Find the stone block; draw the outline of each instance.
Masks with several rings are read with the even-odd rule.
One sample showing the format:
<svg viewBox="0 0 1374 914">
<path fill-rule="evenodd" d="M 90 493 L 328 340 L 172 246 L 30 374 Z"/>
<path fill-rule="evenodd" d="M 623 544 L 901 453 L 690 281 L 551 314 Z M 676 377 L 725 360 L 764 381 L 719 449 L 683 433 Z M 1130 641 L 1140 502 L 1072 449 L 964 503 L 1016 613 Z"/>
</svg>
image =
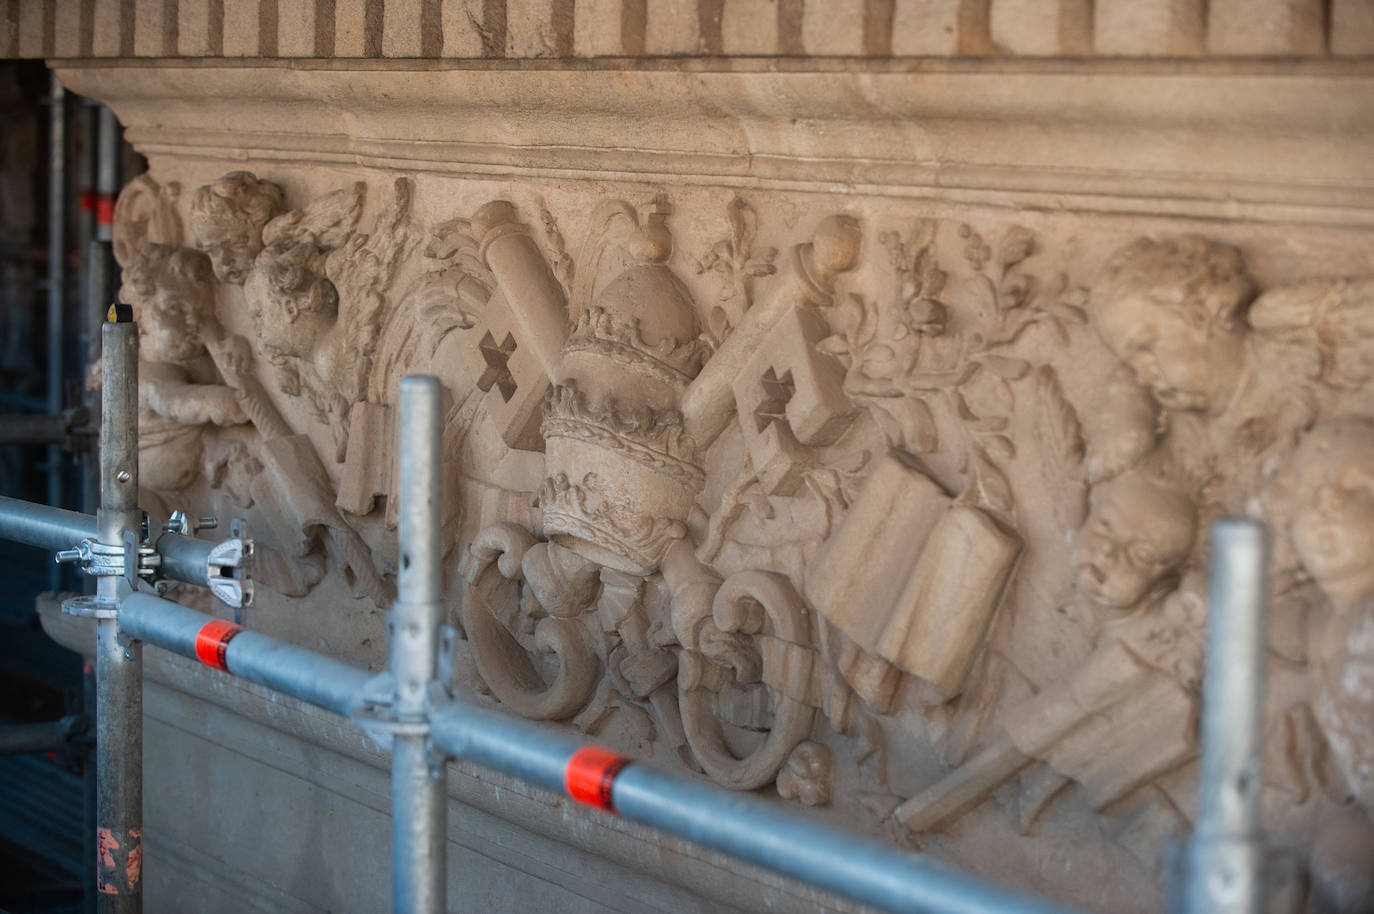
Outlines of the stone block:
<svg viewBox="0 0 1374 914">
<path fill-rule="evenodd" d="M 506 56 L 514 58 L 531 58 L 555 56 L 557 43 L 553 19 L 555 0 L 508 0 L 506 8 Z"/>
<path fill-rule="evenodd" d="M 23 2 L 19 4 L 18 17 L 18 56 L 25 58 L 40 58 L 45 56 L 45 19 L 46 3 Z"/>
<path fill-rule="evenodd" d="M 222 32 L 216 36 L 216 40 L 212 45 L 211 22 L 211 0 L 181 0 L 177 7 L 177 55 L 187 57 L 208 56 L 217 53 L 222 42 Z"/>
<path fill-rule="evenodd" d="M 804 7 L 801 34 L 804 53 L 811 55 L 856 56 L 864 54 L 865 15 L 867 3 L 862 0 L 835 0 L 835 2 L 823 4 L 808 4 Z"/>
<path fill-rule="evenodd" d="M 422 15 L 423 0 L 389 0 L 384 6 L 382 40 L 382 55 L 386 57 L 413 58 L 423 57 Z"/>
<path fill-rule="evenodd" d="M 621 37 L 621 0 L 579 0 L 576 6 L 574 29 L 574 52 L 577 57 L 620 56 L 623 52 Z"/>
<path fill-rule="evenodd" d="M 81 0 L 55 0 L 55 21 L 56 25 L 52 51 L 53 55 L 60 58 L 69 58 L 82 56 L 81 40 L 82 36 L 81 21 Z"/>
<path fill-rule="evenodd" d="M 1094 50 L 1097 55 L 1153 56 L 1197 55 L 1203 53 L 1206 24 L 1206 7 L 1203 0 L 1099 0 L 1095 8 L 1094 23 Z"/>
<path fill-rule="evenodd" d="M 223 54 L 227 57 L 255 57 L 260 55 L 260 21 L 259 10 L 256 4 L 236 3 L 225 3 L 223 9 Z"/>
<path fill-rule="evenodd" d="M 1337 55 L 1357 55 L 1374 54 L 1374 4 L 1366 0 L 1333 0 L 1330 7 L 1330 53 Z"/>
<path fill-rule="evenodd" d="M 482 35 L 483 21 L 483 0 L 443 0 L 441 11 L 443 40 L 441 54 L 449 58 L 478 58 L 483 56 L 484 47 Z"/>
<path fill-rule="evenodd" d="M 368 55 L 368 23 L 366 19 L 367 0 L 335 0 L 335 15 L 334 55 L 341 57 L 363 57 Z"/>
<path fill-rule="evenodd" d="M 169 21 L 165 15 L 168 11 L 167 5 L 160 0 L 138 0 L 135 7 L 134 36 L 134 52 L 137 57 L 157 57 L 175 55 L 175 49 L 168 40 L 171 36 L 173 22 Z"/>
<path fill-rule="evenodd" d="M 721 25 L 722 46 L 725 54 L 750 55 L 773 55 L 778 53 L 779 42 L 778 29 L 778 0 L 731 0 L 723 6 Z"/>
<path fill-rule="evenodd" d="M 646 9 L 645 52 L 650 55 L 688 55 L 697 53 L 700 45 L 698 7 L 696 0 L 647 0 Z"/>
<path fill-rule="evenodd" d="M 307 58 L 316 56 L 317 52 L 316 46 L 317 4 L 312 0 L 278 0 L 277 14 L 278 24 L 277 29 L 278 53 L 285 57 L 298 57 Z"/>
<path fill-rule="evenodd" d="M 1208 7 L 1207 32 L 1207 49 L 1210 54 L 1231 55 L 1321 55 L 1326 51 L 1326 9 L 1322 0 L 1211 0 Z"/>
<path fill-rule="evenodd" d="M 895 0 L 892 30 L 892 54 L 899 56 L 949 56 L 956 54 L 958 43 L 958 3 L 954 0 Z"/>
</svg>

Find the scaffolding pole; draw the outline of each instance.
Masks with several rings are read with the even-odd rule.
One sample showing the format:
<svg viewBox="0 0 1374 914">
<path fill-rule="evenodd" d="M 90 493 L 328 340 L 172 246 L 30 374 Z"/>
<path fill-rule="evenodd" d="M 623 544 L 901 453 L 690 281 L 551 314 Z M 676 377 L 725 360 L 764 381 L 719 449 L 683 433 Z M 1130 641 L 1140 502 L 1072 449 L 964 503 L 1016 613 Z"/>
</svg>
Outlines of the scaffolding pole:
<svg viewBox="0 0 1374 914">
<path fill-rule="evenodd" d="M 389 659 L 396 686 L 392 756 L 393 899 L 395 912 L 441 914 L 445 909 L 446 863 L 446 765 L 430 756 L 428 702 L 437 676 L 440 629 L 443 617 L 441 559 L 442 522 L 441 473 L 441 386 L 433 376 L 409 376 L 400 385 L 399 445 L 400 465 L 398 598 L 394 606 L 390 628 Z"/>
<path fill-rule="evenodd" d="M 97 520 L 99 543 L 107 549 L 135 553 L 124 559 L 125 573 L 99 576 L 95 603 L 105 607 L 95 611 L 97 631 L 96 668 L 97 692 L 97 888 L 100 914 L 140 914 L 142 907 L 142 644 L 120 633 L 116 606 L 129 592 L 138 576 L 128 573 L 142 539 L 142 519 L 138 504 L 138 333 L 132 320 L 117 321 L 119 309 L 111 308 L 111 321 L 102 326 L 102 410 L 100 439 L 101 497 Z"/>
<path fill-rule="evenodd" d="M 48 258 L 46 283 L 47 301 L 46 352 L 46 412 L 56 417 L 63 408 L 64 377 L 63 364 L 65 288 L 66 169 L 65 90 L 54 71 L 51 75 L 50 102 L 50 158 L 48 216 Z M 50 506 L 61 507 L 63 498 L 61 450 L 55 443 L 46 448 L 46 501 Z M 57 591 L 60 581 L 59 568 L 49 569 L 49 588 Z"/>
<path fill-rule="evenodd" d="M 1201 724 L 1203 751 L 1199 784 L 1199 806 L 1188 866 L 1186 910 L 1189 914 L 1258 914 L 1264 909 L 1264 845 L 1260 831 L 1260 803 L 1268 565 L 1268 537 L 1264 525 L 1250 520 L 1220 520 L 1212 528 L 1206 663 Z"/>
</svg>

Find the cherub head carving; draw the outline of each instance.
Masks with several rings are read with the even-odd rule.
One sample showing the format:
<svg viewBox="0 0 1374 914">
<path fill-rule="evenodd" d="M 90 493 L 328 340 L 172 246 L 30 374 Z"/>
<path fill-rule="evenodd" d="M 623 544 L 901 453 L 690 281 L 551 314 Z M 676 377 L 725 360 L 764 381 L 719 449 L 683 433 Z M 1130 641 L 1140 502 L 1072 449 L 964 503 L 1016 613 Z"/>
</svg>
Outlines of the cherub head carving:
<svg viewBox="0 0 1374 914">
<path fill-rule="evenodd" d="M 214 319 L 214 275 L 209 259 L 199 251 L 148 242 L 124 273 L 123 299 L 134 307 L 140 333 L 141 357 L 151 362 L 185 364 L 205 352 L 205 329 Z"/>
<path fill-rule="evenodd" d="M 1327 596 L 1340 607 L 1374 595 L 1374 422 L 1364 418 L 1346 418 L 1320 424 L 1305 436 L 1287 462 L 1283 477 L 1293 509 L 1291 525 L 1292 544 L 1299 560 Z"/>
<path fill-rule="evenodd" d="M 262 251 L 244 284 L 244 295 L 249 305 L 259 351 L 273 360 L 288 357 L 306 358 L 335 323 L 338 310 L 338 296 L 335 287 L 324 275 L 324 251 L 311 243 L 270 245 Z"/>
<path fill-rule="evenodd" d="M 1136 607 L 1176 573 L 1193 548 L 1197 512 L 1192 498 L 1169 480 L 1142 470 L 1133 470 L 1093 487 L 1090 514 L 1077 536 L 1074 564 L 1078 586 L 1095 604 L 1107 610 L 1122 611 Z"/>
<path fill-rule="evenodd" d="M 1104 343 L 1129 366 L 1164 408 L 1219 413 L 1226 408 L 1246 368 L 1246 308 L 1256 291 L 1236 249 L 1194 235 L 1160 241 L 1141 239 L 1118 251 L 1109 262 L 1094 305 L 1093 322 Z"/>
<path fill-rule="evenodd" d="M 213 264 L 215 276 L 225 283 L 243 284 L 263 245 L 262 234 L 263 227 L 285 209 L 282 189 L 272 182 L 264 181 L 247 171 L 236 171 L 227 174 L 214 183 L 197 189 L 192 199 L 190 220 L 197 247 L 208 254 Z"/>
</svg>

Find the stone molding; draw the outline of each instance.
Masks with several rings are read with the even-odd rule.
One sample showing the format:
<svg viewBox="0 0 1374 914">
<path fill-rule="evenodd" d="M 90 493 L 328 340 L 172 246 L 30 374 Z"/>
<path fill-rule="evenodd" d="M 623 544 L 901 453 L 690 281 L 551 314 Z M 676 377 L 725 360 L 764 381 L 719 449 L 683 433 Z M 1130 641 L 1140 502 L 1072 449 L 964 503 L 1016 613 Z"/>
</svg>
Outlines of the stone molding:
<svg viewBox="0 0 1374 914">
<path fill-rule="evenodd" d="M 561 70 L 553 80 L 545 72 L 432 69 L 249 68 L 169 64 L 151 69 L 85 64 L 58 69 L 68 87 L 112 105 L 136 148 L 150 157 L 221 157 L 304 167 L 341 164 L 452 175 L 681 182 L 743 188 L 892 193 L 973 204 L 1365 226 L 1374 223 L 1373 68 L 1352 62 L 1333 71 L 1198 65 L 1140 70 L 1135 65 L 1109 62 L 1055 67 L 1030 62 L 926 71 L 801 71 Z"/>
</svg>

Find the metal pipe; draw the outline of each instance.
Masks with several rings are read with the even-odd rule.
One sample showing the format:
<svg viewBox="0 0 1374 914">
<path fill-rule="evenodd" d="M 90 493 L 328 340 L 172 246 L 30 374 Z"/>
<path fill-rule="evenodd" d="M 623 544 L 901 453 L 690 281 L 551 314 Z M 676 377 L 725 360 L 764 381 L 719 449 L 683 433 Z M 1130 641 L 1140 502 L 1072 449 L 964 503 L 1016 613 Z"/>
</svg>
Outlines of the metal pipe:
<svg viewBox="0 0 1374 914">
<path fill-rule="evenodd" d="M 18 499 L 0 496 L 0 538 L 16 541 L 47 550 L 62 550 L 72 548 L 83 539 L 95 539 L 97 531 L 95 518 L 90 515 L 37 504 Z"/>
<path fill-rule="evenodd" d="M 373 674 L 318 654 L 239 627 L 150 594 L 134 592 L 125 597 L 120 607 L 119 624 L 125 635 L 183 656 L 207 662 L 236 676 L 346 717 L 360 703 L 364 686 L 373 679 Z"/>
<path fill-rule="evenodd" d="M 862 903 L 890 911 L 953 914 L 1052 914 L 1064 914 L 1071 909 L 1006 889 L 938 863 L 861 836 L 816 824 L 749 795 L 663 773 L 636 763 L 616 772 L 615 763 L 602 765 L 599 784 L 605 788 L 606 806 L 627 820 L 644 824 Z M 432 743 L 448 755 L 492 768 L 562 795 L 569 792 L 570 761 L 588 747 L 541 727 L 488 710 L 455 702 L 432 714 Z"/>
<path fill-rule="evenodd" d="M 54 551 L 72 549 L 83 540 L 98 539 L 96 518 L 90 515 L 0 496 L 0 539 L 7 539 Z M 155 549 L 161 558 L 159 572 L 162 577 L 203 587 L 207 585 L 209 572 L 208 561 L 216 543 L 176 533 L 164 533 L 158 538 Z M 140 515 L 136 526 L 130 529 L 141 529 L 142 520 Z"/>
<path fill-rule="evenodd" d="M 1265 525 L 1249 520 L 1229 519 L 1215 522 L 1212 531 L 1206 666 L 1204 677 L 1201 728 L 1203 752 L 1199 788 L 1199 808 L 1191 847 L 1185 905 L 1194 914 L 1258 914 L 1264 906 L 1264 848 L 1260 832 L 1260 793 L 1269 543 Z"/>
<path fill-rule="evenodd" d="M 214 543 L 189 536 L 173 533 L 164 533 L 157 540 L 155 547 L 161 559 L 158 571 L 162 577 L 206 587 L 208 575 L 208 559 Z"/>
<path fill-rule="evenodd" d="M 105 307 L 116 291 L 118 270 L 113 257 L 113 215 L 115 196 L 118 190 L 119 125 L 111 109 L 100 105 L 96 114 L 95 171 L 96 205 L 94 215 L 94 232 L 88 248 L 88 273 L 82 317 L 82 330 L 87 335 L 86 362 L 92 365 L 99 357 L 99 328 L 104 320 Z M 82 506 L 88 510 L 96 506 L 99 500 L 97 463 L 85 457 L 82 469 L 83 495 Z"/>
<path fill-rule="evenodd" d="M 614 777 L 609 804 L 623 817 L 699 843 L 863 903 L 897 912 L 942 912 L 946 914 L 1068 914 L 1073 910 L 993 885 L 943 865 L 857 835 L 828 828 L 779 809 L 751 795 L 729 791 L 632 764 Z M 119 621 L 126 634 L 345 716 L 359 704 L 373 675 L 323 656 L 232 625 L 158 597 L 136 593 L 124 598 Z M 566 793 L 569 760 L 589 747 L 537 725 L 473 706 L 451 702 L 430 709 L 431 745 L 446 755 L 474 762 L 560 794 Z M 213 633 L 232 630 L 230 639 Z"/>
<path fill-rule="evenodd" d="M 87 450 L 92 442 L 92 429 L 85 427 L 86 416 L 65 411 L 57 414 L 25 415 L 10 415 L 0 416 L 0 444 L 51 444 L 65 450 Z"/>
<path fill-rule="evenodd" d="M 142 907 L 142 645 L 122 637 L 116 617 L 97 618 L 96 666 L 97 688 L 97 821 L 99 910 L 104 914 L 140 914 Z M 136 547 L 141 538 L 141 513 L 138 507 L 138 334 L 133 321 L 104 323 L 102 330 L 102 412 L 100 442 L 101 502 L 97 517 L 98 540 L 105 545 Z M 131 586 L 126 577 L 102 576 L 97 580 L 97 597 L 113 607 Z M 126 544 L 126 531 L 133 534 Z"/>
<path fill-rule="evenodd" d="M 49 752 L 65 748 L 71 736 L 85 729 L 88 724 L 84 716 L 76 713 L 54 721 L 26 724 L 8 724 L 0 727 L 0 755 L 13 755 Z"/>
<path fill-rule="evenodd" d="M 57 415 L 63 407 L 63 369 L 65 265 L 66 178 L 65 90 L 54 71 L 51 75 L 50 98 L 50 156 L 48 225 L 46 409 L 49 414 Z M 63 497 L 61 451 L 55 444 L 50 444 L 46 450 L 47 470 L 46 501 L 50 506 L 61 506 Z M 58 590 L 60 581 L 60 570 L 54 567 L 49 570 L 50 589 Z"/>
<path fill-rule="evenodd" d="M 439 914 L 446 909 L 446 765 L 430 761 L 427 743 L 427 697 L 438 668 L 439 631 L 443 617 L 441 574 L 441 386 L 433 376 L 408 376 L 401 381 L 399 427 L 399 550 L 398 597 L 393 610 L 389 664 L 396 681 L 397 695 L 394 710 L 398 722 L 426 726 L 396 731 L 392 750 L 393 852 L 393 910 L 399 914 Z"/>
</svg>

